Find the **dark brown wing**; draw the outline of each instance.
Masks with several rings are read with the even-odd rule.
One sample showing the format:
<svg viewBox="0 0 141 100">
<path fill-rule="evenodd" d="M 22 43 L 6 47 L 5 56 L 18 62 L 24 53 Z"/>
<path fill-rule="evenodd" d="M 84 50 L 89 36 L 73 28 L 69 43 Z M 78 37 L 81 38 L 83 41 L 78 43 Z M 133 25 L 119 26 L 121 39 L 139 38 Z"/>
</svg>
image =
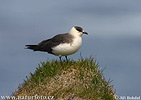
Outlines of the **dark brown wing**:
<svg viewBox="0 0 141 100">
<path fill-rule="evenodd" d="M 50 39 L 46 40 L 45 40 L 41 42 L 37 45 L 26 45 L 27 47 L 27 49 L 31 49 L 35 51 L 42 51 L 47 52 L 53 54 L 52 51 L 52 47 L 54 47 L 62 43 L 71 43 L 73 39 L 73 36 L 69 34 L 65 33 L 67 34 L 61 34 L 57 35 Z"/>
</svg>

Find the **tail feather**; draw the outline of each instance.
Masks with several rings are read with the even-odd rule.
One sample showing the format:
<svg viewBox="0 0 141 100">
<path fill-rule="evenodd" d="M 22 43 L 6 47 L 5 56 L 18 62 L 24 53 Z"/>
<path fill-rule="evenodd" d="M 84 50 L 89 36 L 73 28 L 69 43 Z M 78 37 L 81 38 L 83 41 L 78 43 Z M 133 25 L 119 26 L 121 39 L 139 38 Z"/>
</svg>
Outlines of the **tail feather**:
<svg viewBox="0 0 141 100">
<path fill-rule="evenodd" d="M 37 46 L 39 45 L 24 45 L 28 48 L 25 49 L 30 49 L 34 51 L 37 51 Z"/>
</svg>

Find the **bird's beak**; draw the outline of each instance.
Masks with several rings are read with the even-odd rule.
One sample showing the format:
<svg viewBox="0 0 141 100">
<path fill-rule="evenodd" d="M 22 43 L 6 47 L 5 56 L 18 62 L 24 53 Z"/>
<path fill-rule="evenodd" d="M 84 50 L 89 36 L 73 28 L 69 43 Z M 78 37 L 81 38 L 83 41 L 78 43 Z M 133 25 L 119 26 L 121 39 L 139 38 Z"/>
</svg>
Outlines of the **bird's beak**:
<svg viewBox="0 0 141 100">
<path fill-rule="evenodd" d="M 87 34 L 88 36 L 88 33 L 87 32 L 83 32 L 83 34 Z"/>
</svg>

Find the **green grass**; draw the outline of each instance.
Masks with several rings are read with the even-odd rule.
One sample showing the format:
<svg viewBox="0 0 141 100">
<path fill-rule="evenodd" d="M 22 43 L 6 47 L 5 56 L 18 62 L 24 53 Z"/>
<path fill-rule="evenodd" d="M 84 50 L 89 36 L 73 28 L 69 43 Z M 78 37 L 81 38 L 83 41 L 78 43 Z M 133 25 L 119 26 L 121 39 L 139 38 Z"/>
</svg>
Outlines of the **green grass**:
<svg viewBox="0 0 141 100">
<path fill-rule="evenodd" d="M 102 73 L 103 72 L 98 65 L 94 59 L 90 57 L 91 58 L 86 58 L 84 59 L 82 58 L 77 61 L 72 61 L 74 60 L 69 61 L 68 63 L 64 61 L 61 64 L 59 61 L 55 60 L 45 62 L 41 62 L 38 67 L 33 74 L 31 72 L 28 78 L 27 76 L 25 81 L 24 79 L 24 83 L 19 86 L 17 90 L 12 94 L 15 96 L 23 96 L 25 95 L 32 96 L 36 95 L 41 96 L 54 96 L 54 98 L 60 100 L 60 99 L 67 100 L 69 99 L 67 98 L 74 98 L 82 100 L 115 100 L 115 94 L 113 91 L 113 87 L 111 84 L 110 86 L 111 82 L 110 80 L 106 81 L 105 78 Z"/>
</svg>

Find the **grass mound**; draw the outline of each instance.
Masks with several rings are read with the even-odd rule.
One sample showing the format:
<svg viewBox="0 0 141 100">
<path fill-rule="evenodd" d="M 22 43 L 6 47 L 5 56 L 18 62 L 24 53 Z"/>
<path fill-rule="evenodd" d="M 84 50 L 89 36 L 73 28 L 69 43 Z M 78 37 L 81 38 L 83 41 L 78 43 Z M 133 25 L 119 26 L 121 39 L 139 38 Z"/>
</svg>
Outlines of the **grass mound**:
<svg viewBox="0 0 141 100">
<path fill-rule="evenodd" d="M 110 85 L 110 80 L 106 81 L 98 65 L 94 60 L 93 58 L 89 58 L 83 59 L 83 58 L 76 61 L 69 61 L 68 63 L 64 61 L 65 62 L 60 63 L 60 62 L 56 60 L 44 62 L 41 62 L 41 63 L 38 68 L 37 67 L 33 75 L 31 72 L 30 75 L 25 81 L 24 79 L 24 83 L 19 86 L 17 92 L 16 90 L 13 94 L 13 96 L 17 97 L 20 96 L 36 96 L 34 95 L 43 96 L 53 96 L 55 100 L 115 100 L 115 94 L 113 91 L 113 86 Z"/>
</svg>

